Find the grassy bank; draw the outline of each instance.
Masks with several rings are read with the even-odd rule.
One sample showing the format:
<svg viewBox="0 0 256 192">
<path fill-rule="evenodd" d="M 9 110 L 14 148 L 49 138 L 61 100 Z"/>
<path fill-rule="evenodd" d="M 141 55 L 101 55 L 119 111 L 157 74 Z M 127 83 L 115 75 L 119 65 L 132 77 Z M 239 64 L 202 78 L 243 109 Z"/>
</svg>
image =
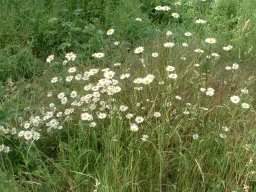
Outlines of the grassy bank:
<svg viewBox="0 0 256 192">
<path fill-rule="evenodd" d="M 219 191 L 241 192 L 256 191 L 255 177 L 255 83 L 256 79 L 254 70 L 256 5 L 252 0 L 210 1 L 183 1 L 179 3 L 172 1 L 146 1 L 142 0 L 120 1 L 29 1 L 1 1 L 0 12 L 1 16 L 0 43 L 0 82 L 1 172 L 0 191 L 38 191 L 102 192 L 173 191 L 182 192 L 201 191 L 214 192 Z M 167 7 L 156 7 L 160 5 Z"/>
</svg>

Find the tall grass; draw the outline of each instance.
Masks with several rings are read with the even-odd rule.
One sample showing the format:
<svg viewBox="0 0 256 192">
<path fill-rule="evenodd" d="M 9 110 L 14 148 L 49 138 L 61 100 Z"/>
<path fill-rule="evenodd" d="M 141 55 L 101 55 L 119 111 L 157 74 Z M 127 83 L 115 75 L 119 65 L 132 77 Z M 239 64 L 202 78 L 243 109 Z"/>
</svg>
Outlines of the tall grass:
<svg viewBox="0 0 256 192">
<path fill-rule="evenodd" d="M 9 21 L 1 19 L 0 39 L 1 43 L 0 66 L 1 81 L 0 112 L 1 143 L 10 148 L 9 152 L 1 148 L 1 158 L 0 191 L 26 191 L 114 192 L 175 191 L 180 192 L 203 191 L 212 192 L 221 191 L 242 192 L 255 191 L 255 95 L 255 72 L 252 68 L 255 39 L 253 1 L 210 1 L 205 3 L 197 1 L 183 1 L 179 7 L 171 1 L 165 2 L 180 14 L 180 18 L 174 19 L 169 12 L 158 12 L 154 10 L 155 6 L 166 3 L 159 1 L 145 1 L 141 0 L 121 1 L 73 1 L 2 1 L 1 16 Z M 207 19 L 207 24 L 198 26 L 194 23 L 197 18 Z M 67 109 L 75 109 L 70 114 L 58 116 L 56 112 L 63 112 Z M 81 115 L 85 113 L 91 114 L 96 125 L 89 120 Z M 222 47 L 231 44 L 235 47 L 229 51 L 224 51 Z M 49 54 L 54 54 L 55 58 L 49 62 L 44 61 Z M 109 83 L 102 87 L 95 86 L 99 80 Z M 94 57 L 95 52 L 105 53 L 103 58 Z M 114 34 L 105 35 L 108 28 L 115 29 Z M 84 99 L 81 106 L 71 102 Z M 176 42 L 170 48 L 166 47 L 166 42 Z M 51 119 L 59 123 L 49 126 Z M 171 30 L 174 34 L 166 35 L 166 30 Z M 195 53 L 199 47 L 205 53 Z M 135 117 L 143 118 L 144 122 L 139 122 Z M 40 133 L 38 138 L 28 135 Z M 69 81 L 71 74 L 77 79 Z M 240 101 L 235 100 L 233 96 L 239 96 Z M 120 87 L 121 92 L 112 93 Z M 130 113 L 135 116 L 130 118 L 126 116 Z M 193 36 L 183 34 L 189 31 Z M 216 40 L 218 43 L 206 43 Z M 73 53 L 65 54 L 73 50 L 77 55 Z M 75 90 L 74 97 L 70 95 Z M 41 120 L 35 120 L 38 115 Z M 128 74 L 127 78 L 120 77 Z"/>
</svg>

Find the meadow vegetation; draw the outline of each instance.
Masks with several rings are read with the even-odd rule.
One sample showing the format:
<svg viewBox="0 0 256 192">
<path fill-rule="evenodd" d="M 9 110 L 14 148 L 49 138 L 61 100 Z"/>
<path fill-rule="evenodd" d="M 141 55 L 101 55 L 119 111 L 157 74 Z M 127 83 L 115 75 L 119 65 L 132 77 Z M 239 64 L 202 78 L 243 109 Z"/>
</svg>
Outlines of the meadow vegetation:
<svg viewBox="0 0 256 192">
<path fill-rule="evenodd" d="M 256 72 L 255 68 L 256 24 L 256 4 L 254 0 L 184 0 L 179 1 L 165 0 L 82 0 L 12 1 L 0 0 L 0 184 L 0 191 L 9 192 L 146 192 L 256 192 L 256 109 Z"/>
</svg>

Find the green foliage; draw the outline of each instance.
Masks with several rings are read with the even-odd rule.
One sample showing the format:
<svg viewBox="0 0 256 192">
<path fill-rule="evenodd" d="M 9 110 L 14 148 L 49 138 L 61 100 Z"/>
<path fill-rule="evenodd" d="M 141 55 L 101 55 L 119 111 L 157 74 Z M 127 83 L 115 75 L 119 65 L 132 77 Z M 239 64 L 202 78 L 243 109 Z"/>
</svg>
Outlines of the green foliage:
<svg viewBox="0 0 256 192">
<path fill-rule="evenodd" d="M 5 80 L 15 68 L 16 74 L 12 75 L 16 80 L 20 77 L 32 78 L 34 73 L 38 73 L 37 58 L 44 62 L 48 55 L 53 53 L 59 55 L 69 51 L 83 52 L 83 58 L 90 56 L 91 52 L 102 49 L 104 38 L 104 32 L 107 28 L 114 27 L 119 29 L 118 33 L 121 38 L 132 43 L 137 42 L 151 36 L 155 30 L 155 25 L 159 25 L 165 28 L 172 28 L 177 31 L 195 30 L 203 35 L 215 33 L 219 33 L 222 39 L 227 39 L 232 40 L 242 47 L 241 54 L 246 56 L 255 51 L 253 38 L 256 32 L 254 25 L 255 15 L 255 5 L 253 0 L 246 0 L 240 1 L 236 0 L 228 1 L 221 0 L 202 3 L 198 1 L 182 1 L 182 6 L 172 6 L 172 12 L 177 12 L 181 15 L 181 19 L 173 19 L 171 15 L 159 13 L 154 10 L 154 7 L 160 4 L 169 5 L 174 2 L 153 0 L 151 1 L 138 0 L 124 1 L 110 0 L 106 1 L 100 0 L 90 0 L 54 1 L 50 0 L 46 1 L 29 1 L 1 1 L 0 22 L 1 27 L 0 32 L 0 51 L 3 55 L 1 60 L 5 60 L 5 52 L 8 51 L 8 57 L 13 57 L 4 65 L 0 63 L 1 80 Z M 14 59 L 19 59 L 20 55 L 17 55 L 17 49 L 25 48 L 31 60 L 26 62 L 36 62 L 32 65 L 32 69 L 25 69 L 29 64 L 20 64 Z M 195 28 L 193 24 L 195 18 L 199 18 L 205 15 L 210 25 L 203 30 L 200 28 Z M 140 17 L 144 20 L 139 27 L 134 19 Z"/>
<path fill-rule="evenodd" d="M 1 169 L 0 178 L 1 182 L 0 183 L 0 190 L 4 192 L 17 192 L 19 191 L 15 185 L 14 183 L 15 183 L 14 179 L 11 177 L 7 175 L 5 175 L 5 174 Z"/>
<path fill-rule="evenodd" d="M 4 81 L 10 78 L 14 80 L 16 80 L 22 78 L 30 78 L 40 74 L 41 73 L 43 68 L 44 68 L 42 62 L 34 56 L 30 49 L 25 47 L 15 46 L 8 46 L 7 48 L 0 50 L 0 81 Z"/>
<path fill-rule="evenodd" d="M 51 100 L 45 96 L 55 85 L 49 83 L 50 78 L 54 76 L 65 77 L 65 67 L 61 62 L 66 52 L 72 51 L 78 54 L 78 60 L 71 64 L 77 67 L 108 67 L 115 62 L 122 62 L 121 71 L 126 73 L 129 69 L 137 75 L 145 72 L 139 61 L 139 56 L 133 54 L 133 46 L 145 45 L 145 62 L 149 73 L 156 71 L 162 79 L 160 67 L 166 64 L 177 65 L 177 71 L 183 76 L 180 84 L 170 84 L 169 91 L 165 90 L 158 84 L 150 89 L 144 99 L 154 96 L 156 100 L 166 98 L 159 106 L 160 111 L 167 100 L 174 97 L 184 88 L 184 103 L 177 101 L 166 112 L 166 119 L 172 119 L 168 123 L 159 121 L 151 124 L 146 121 L 142 131 L 149 135 L 149 140 L 143 143 L 140 132 L 132 133 L 120 116 L 115 116 L 93 128 L 85 124 L 77 122 L 75 118 L 67 122 L 64 129 L 52 134 L 42 135 L 42 139 L 37 142 L 25 143 L 19 139 L 11 140 L 1 134 L 1 142 L 14 148 L 9 154 L 0 153 L 0 191 L 7 192 L 30 191 L 34 192 L 63 191 L 76 192 L 93 191 L 99 179 L 98 192 L 118 192 L 171 191 L 178 192 L 205 191 L 210 192 L 243 191 L 243 185 L 250 185 L 252 191 L 256 190 L 255 164 L 249 162 L 255 159 L 255 119 L 256 93 L 255 82 L 256 12 L 256 0 L 208 0 L 203 3 L 198 0 L 182 0 L 182 6 L 174 6 L 175 0 L 27 0 L 1 0 L 0 8 L 0 125 L 9 126 L 9 122 L 19 126 L 23 120 L 32 115 L 45 110 L 41 105 Z M 195 38 L 203 42 L 206 37 L 215 37 L 218 41 L 218 53 L 222 54 L 222 46 L 228 41 L 236 48 L 230 56 L 222 55 L 223 61 L 217 65 L 204 61 L 200 64 L 204 66 L 197 72 L 193 65 L 199 58 L 191 57 L 190 53 L 181 49 L 176 52 L 161 51 L 159 58 L 152 58 L 150 54 L 162 46 L 164 37 L 160 36 L 160 31 L 170 30 L 175 33 L 171 38 L 179 43 L 186 42 L 194 48 L 198 48 L 199 41 L 192 42 L 182 35 L 190 30 Z M 246 85 L 250 91 L 250 98 L 245 97 L 251 105 L 251 111 L 236 112 L 235 107 L 231 109 L 225 102 L 222 106 L 218 103 L 224 93 L 228 96 L 240 93 L 236 86 Z M 198 97 L 197 91 L 203 86 L 209 83 L 220 93 L 212 103 L 206 99 L 197 104 Z M 183 115 L 181 106 L 194 97 L 192 107 L 209 106 L 209 112 L 193 112 L 187 116 Z M 128 101 L 132 109 L 142 96 L 123 92 L 119 100 Z M 236 60 L 246 73 L 228 73 L 222 69 Z M 91 53 L 102 51 L 107 54 L 103 61 L 91 60 Z M 168 13 L 155 12 L 154 7 L 158 5 L 170 5 L 172 10 Z M 230 129 L 225 140 L 219 136 L 223 131 L 221 125 L 228 122 Z M 199 18 L 207 20 L 208 24 L 199 28 L 193 23 Z M 44 61 L 49 54 L 55 54 L 55 61 L 49 64 Z M 107 37 L 105 33 L 108 28 L 115 28 L 114 36 Z M 206 74 L 215 67 L 219 67 L 208 81 Z M 77 89 L 64 83 L 62 90 Z M 175 20 L 170 13 L 177 12 L 182 16 Z M 113 41 L 121 41 L 121 46 L 114 48 Z M 193 141 L 192 134 L 199 133 L 199 139 Z M 186 75 L 192 73 L 195 77 L 189 79 Z M 155 107 L 155 103 L 147 103 L 151 108 Z M 184 62 L 179 59 L 184 56 L 188 58 Z M 62 91 L 55 89 L 54 94 Z M 211 50 L 203 46 L 206 52 Z M 142 22 L 135 20 L 141 18 Z"/>
</svg>

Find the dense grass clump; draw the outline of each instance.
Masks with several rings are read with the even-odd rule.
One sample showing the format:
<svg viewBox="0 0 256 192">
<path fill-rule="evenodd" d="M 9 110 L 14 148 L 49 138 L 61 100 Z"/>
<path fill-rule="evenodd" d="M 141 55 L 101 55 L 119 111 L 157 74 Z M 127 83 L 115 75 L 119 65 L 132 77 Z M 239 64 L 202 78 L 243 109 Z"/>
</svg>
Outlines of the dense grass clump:
<svg viewBox="0 0 256 192">
<path fill-rule="evenodd" d="M 214 192 L 218 191 L 243 192 L 256 191 L 255 142 L 256 131 L 255 127 L 256 79 L 253 68 L 255 39 L 253 1 L 146 1 L 142 0 L 120 1 L 73 1 L 19 1 L 2 3 L 0 16 L 9 18 L 9 23 L 1 19 L 0 40 L 1 44 L 0 57 L 0 191 L 24 191 L 117 192 L 164 192 L 173 191 L 182 192 L 201 191 Z"/>
</svg>

